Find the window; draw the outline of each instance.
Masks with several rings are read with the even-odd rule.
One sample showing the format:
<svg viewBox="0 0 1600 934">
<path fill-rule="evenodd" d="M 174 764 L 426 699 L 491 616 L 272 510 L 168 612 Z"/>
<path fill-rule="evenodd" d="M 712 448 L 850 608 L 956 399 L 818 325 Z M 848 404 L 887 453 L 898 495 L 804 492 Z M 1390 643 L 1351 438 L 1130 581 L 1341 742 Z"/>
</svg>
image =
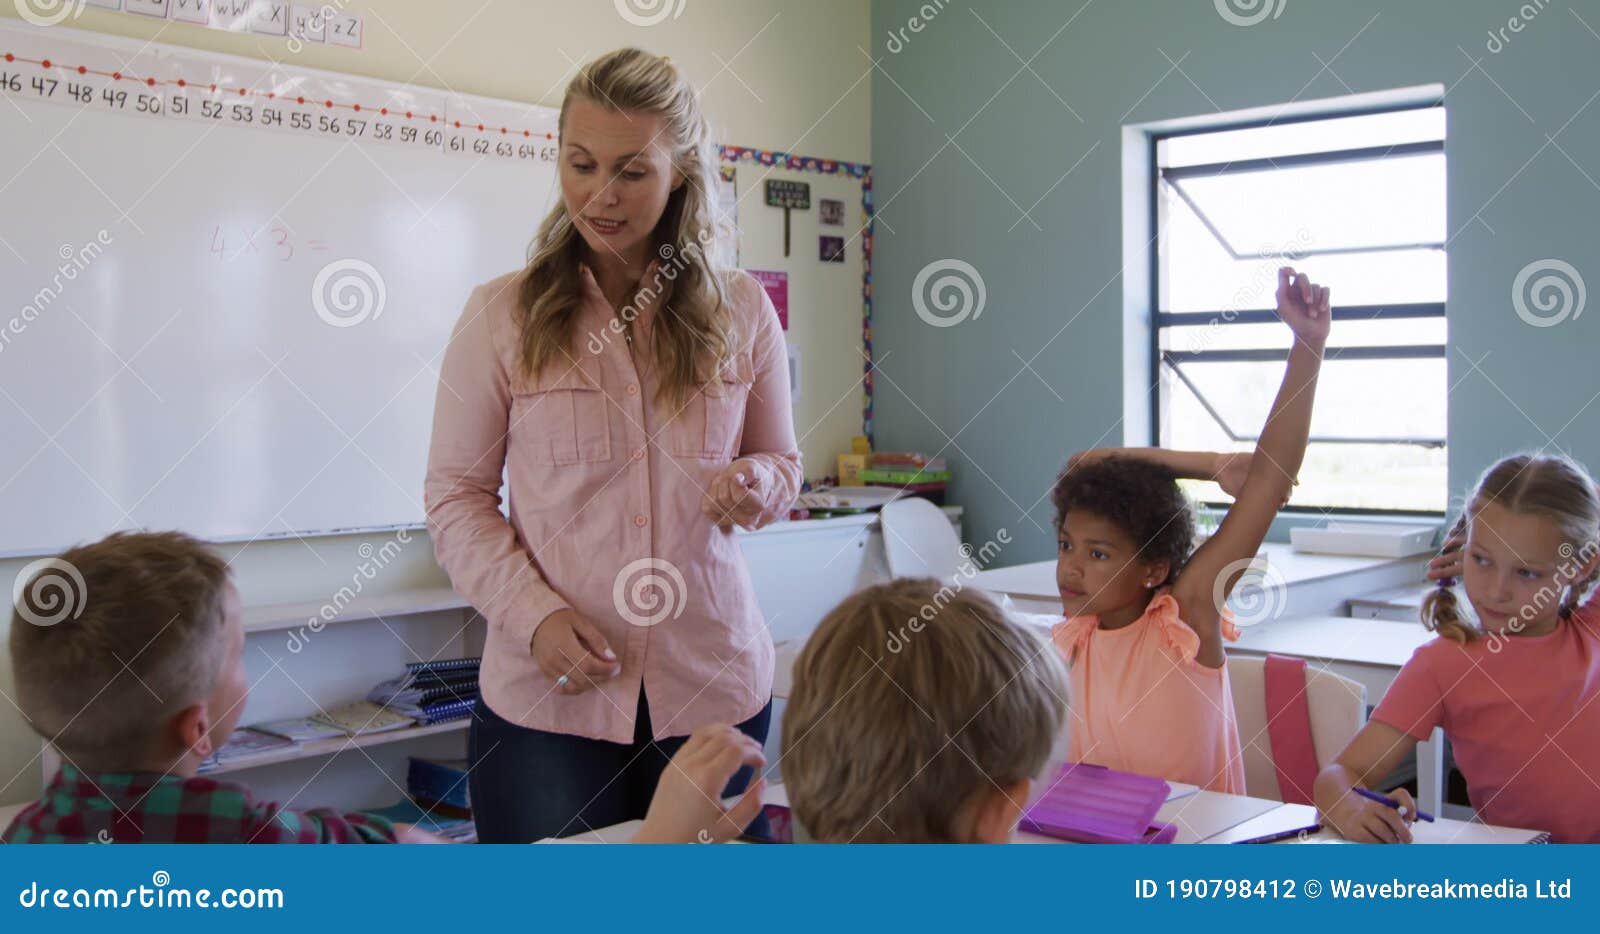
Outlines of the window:
<svg viewBox="0 0 1600 934">
<path fill-rule="evenodd" d="M 1154 139 L 1154 207 L 1159 246 L 1152 256 L 1153 295 L 1158 296 L 1150 364 L 1158 376 L 1151 404 L 1153 442 L 1164 447 L 1225 450 L 1252 449 L 1278 387 L 1292 337 L 1275 315 L 1276 269 L 1291 264 L 1334 290 L 1334 330 L 1326 353 L 1306 459 L 1290 509 L 1443 513 L 1446 507 L 1446 204 L 1443 106 L 1430 106 L 1158 135 Z M 1192 492 L 1204 502 L 1226 501 L 1215 484 L 1199 484 Z"/>
</svg>

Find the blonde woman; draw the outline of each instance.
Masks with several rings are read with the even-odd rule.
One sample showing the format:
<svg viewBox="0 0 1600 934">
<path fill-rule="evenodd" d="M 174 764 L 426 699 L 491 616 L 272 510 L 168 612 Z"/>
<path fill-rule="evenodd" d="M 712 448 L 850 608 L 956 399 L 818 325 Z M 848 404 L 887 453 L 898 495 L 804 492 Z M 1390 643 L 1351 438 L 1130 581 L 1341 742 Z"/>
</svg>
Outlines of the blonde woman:
<svg viewBox="0 0 1600 934">
<path fill-rule="evenodd" d="M 442 365 L 426 485 L 427 514 L 437 556 L 454 585 L 489 620 L 478 702 L 469 738 L 470 792 L 480 841 L 524 842 L 642 817 L 666 761 L 696 727 L 722 722 L 764 743 L 770 715 L 773 651 L 733 527 L 756 528 L 786 516 L 802 480 L 781 330 L 769 299 L 749 275 L 717 267 L 711 250 L 715 156 L 695 91 L 668 59 L 626 48 L 589 62 L 567 88 L 560 113 L 559 202 L 540 226 L 528 267 L 477 287 L 455 328 Z M 729 796 L 747 788 L 756 762 L 729 761 Z M 502 472 L 509 491 L 509 521 L 499 508 Z"/>
</svg>

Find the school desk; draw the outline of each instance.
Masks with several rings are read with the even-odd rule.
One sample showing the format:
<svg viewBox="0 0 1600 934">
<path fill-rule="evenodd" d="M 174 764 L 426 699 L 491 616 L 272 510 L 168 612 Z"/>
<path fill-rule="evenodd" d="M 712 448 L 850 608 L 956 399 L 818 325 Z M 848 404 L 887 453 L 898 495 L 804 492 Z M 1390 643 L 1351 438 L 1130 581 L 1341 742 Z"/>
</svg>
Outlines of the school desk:
<svg viewBox="0 0 1600 934">
<path fill-rule="evenodd" d="M 1265 578 L 1275 590 L 1267 596 L 1271 599 L 1269 615 L 1277 619 L 1310 614 L 1345 613 L 1353 596 L 1412 584 L 1424 580 L 1427 555 L 1402 558 L 1380 558 L 1296 553 L 1288 543 L 1265 543 L 1260 551 L 1269 569 Z M 1009 596 L 1020 611 L 1060 614 L 1062 610 L 1055 578 L 1054 560 L 981 570 L 970 579 L 971 587 Z"/>
<path fill-rule="evenodd" d="M 1198 790 L 1194 786 L 1172 783 L 1173 789 L 1156 819 L 1178 825 L 1177 842 L 1216 844 L 1231 843 L 1275 832 L 1315 824 L 1315 808 L 1258 798 Z M 1538 831 L 1496 827 L 1482 824 L 1441 818 L 1433 823 L 1420 822 L 1412 826 L 1416 842 L 1445 844 L 1542 842 L 1548 836 Z M 632 821 L 545 843 L 626 843 L 637 833 L 643 821 Z M 789 805 L 786 790 L 783 784 L 769 785 L 762 799 L 769 804 Z M 1049 837 L 1019 831 L 1014 839 L 1016 843 L 1049 844 L 1065 842 Z M 1312 842 L 1333 836 L 1327 831 L 1308 840 L 1287 842 Z"/>
</svg>

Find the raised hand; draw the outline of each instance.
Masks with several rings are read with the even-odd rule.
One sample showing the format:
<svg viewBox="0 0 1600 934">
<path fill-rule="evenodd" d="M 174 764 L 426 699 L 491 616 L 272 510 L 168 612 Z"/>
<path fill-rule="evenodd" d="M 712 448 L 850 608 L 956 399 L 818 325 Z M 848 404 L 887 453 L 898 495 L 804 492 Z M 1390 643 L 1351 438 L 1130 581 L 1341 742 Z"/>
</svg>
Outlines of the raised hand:
<svg viewBox="0 0 1600 934">
<path fill-rule="evenodd" d="M 1291 328 L 1298 340 L 1318 350 L 1324 346 L 1329 334 L 1331 321 L 1330 289 L 1325 286 L 1317 286 L 1305 274 L 1296 272 L 1292 267 L 1284 266 L 1278 270 L 1277 309 L 1280 318 Z"/>
</svg>

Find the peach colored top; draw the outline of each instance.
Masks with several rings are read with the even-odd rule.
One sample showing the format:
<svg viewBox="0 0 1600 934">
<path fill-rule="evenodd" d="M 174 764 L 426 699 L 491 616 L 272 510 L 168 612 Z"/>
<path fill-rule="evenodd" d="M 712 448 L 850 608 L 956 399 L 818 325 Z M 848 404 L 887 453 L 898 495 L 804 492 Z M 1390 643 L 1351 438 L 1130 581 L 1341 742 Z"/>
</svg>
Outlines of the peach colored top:
<svg viewBox="0 0 1600 934">
<path fill-rule="evenodd" d="M 1240 740 L 1226 667 L 1211 669 L 1196 662 L 1200 636 L 1181 620 L 1178 602 L 1165 590 L 1154 597 L 1138 621 L 1117 630 L 1100 630 L 1096 616 L 1068 618 L 1052 627 L 1052 639 L 1070 666 L 1071 760 L 1089 762 L 1123 771 L 1191 784 L 1213 791 L 1244 794 L 1245 782 Z M 1235 641 L 1240 633 L 1225 611 L 1222 622 L 1224 638 Z"/>
<path fill-rule="evenodd" d="M 610 304 L 585 266 L 581 306 L 568 359 L 546 366 L 535 380 L 521 374 L 515 311 L 521 272 L 509 274 L 475 288 L 456 326 L 442 363 L 425 489 L 428 524 L 437 558 L 457 590 L 489 621 L 480 680 L 483 699 L 498 715 L 526 727 L 623 743 L 632 742 L 639 692 L 646 689 L 656 738 L 680 736 L 708 723 L 737 723 L 754 715 L 770 700 L 774 652 L 735 533 L 718 529 L 701 511 L 703 494 L 713 477 L 738 456 L 755 461 L 763 505 L 760 526 L 785 517 L 801 485 L 801 460 L 794 433 L 784 339 L 774 308 L 759 284 L 744 272 L 728 275 L 736 350 L 731 360 L 675 414 L 656 401 L 656 376 L 646 354 L 633 355 Z M 559 694 L 530 654 L 530 637 L 549 613 L 571 607 L 597 627 L 621 661 L 621 674 L 580 695 Z M 654 311 L 642 304 L 633 331 L 640 348 L 648 348 Z M 502 473 L 509 492 L 509 519 L 501 510 Z"/>
</svg>

